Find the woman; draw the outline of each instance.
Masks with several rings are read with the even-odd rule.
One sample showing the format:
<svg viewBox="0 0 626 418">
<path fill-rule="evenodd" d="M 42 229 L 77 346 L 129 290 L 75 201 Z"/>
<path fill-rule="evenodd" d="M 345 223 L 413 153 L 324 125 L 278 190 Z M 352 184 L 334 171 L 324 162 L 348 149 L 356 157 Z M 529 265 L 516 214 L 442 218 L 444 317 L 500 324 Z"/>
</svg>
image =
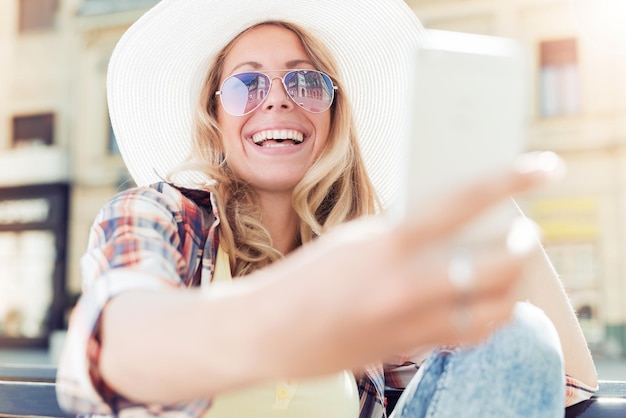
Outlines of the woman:
<svg viewBox="0 0 626 418">
<path fill-rule="evenodd" d="M 265 416 L 384 417 L 384 387 L 409 385 L 394 414 L 400 417 L 427 416 L 559 416 L 564 405 L 589 397 L 597 383 L 594 369 L 579 328 L 560 285 L 545 259 L 534 274 L 546 293 L 529 298 L 546 312 L 525 304 L 515 305 L 516 287 L 536 244 L 528 228 L 512 225 L 512 233 L 520 237 L 515 250 L 505 245 L 453 255 L 445 248 L 457 229 L 486 207 L 504 197 L 541 184 L 553 171 L 539 158 L 433 202 L 429 210 L 395 224 L 373 214 L 393 202 L 394 157 L 405 114 L 399 89 L 410 75 L 405 64 L 421 36 L 420 24 L 402 1 L 251 1 L 163 0 L 126 32 L 111 59 L 108 86 L 111 116 L 125 161 L 140 187 L 114 197 L 97 216 L 83 264 L 84 293 L 73 315 L 58 377 L 59 402 L 69 410 L 93 414 L 168 414 L 184 416 Z M 474 348 L 436 348 L 423 365 L 407 355 L 382 363 L 397 353 L 424 353 L 437 344 L 477 344 Z M 186 151 L 192 156 L 180 166 Z M 170 173 L 168 183 L 158 177 Z"/>
</svg>

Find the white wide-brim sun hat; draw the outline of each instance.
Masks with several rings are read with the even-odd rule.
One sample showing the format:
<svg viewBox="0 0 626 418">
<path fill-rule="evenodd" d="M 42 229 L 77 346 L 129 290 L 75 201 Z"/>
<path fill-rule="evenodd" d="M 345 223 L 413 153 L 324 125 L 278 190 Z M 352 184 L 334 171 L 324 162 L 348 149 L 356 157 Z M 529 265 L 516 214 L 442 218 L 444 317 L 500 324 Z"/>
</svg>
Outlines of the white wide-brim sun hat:
<svg viewBox="0 0 626 418">
<path fill-rule="evenodd" d="M 162 180 L 174 168 L 186 159 L 190 151 L 194 110 L 212 57 L 245 28 L 264 21 L 279 20 L 295 23 L 309 30 L 327 46 L 338 64 L 345 90 L 338 93 L 347 95 L 353 109 L 358 136 L 368 172 L 385 207 L 398 191 L 397 177 L 403 137 L 407 136 L 413 56 L 425 37 L 425 31 L 414 13 L 403 0 L 161 0 L 130 27 L 119 41 L 110 60 L 107 81 L 108 106 L 114 131 L 124 162 L 137 185 L 145 185 Z M 204 181 L 195 174 L 190 172 L 176 177 L 176 182 L 184 186 Z"/>
</svg>

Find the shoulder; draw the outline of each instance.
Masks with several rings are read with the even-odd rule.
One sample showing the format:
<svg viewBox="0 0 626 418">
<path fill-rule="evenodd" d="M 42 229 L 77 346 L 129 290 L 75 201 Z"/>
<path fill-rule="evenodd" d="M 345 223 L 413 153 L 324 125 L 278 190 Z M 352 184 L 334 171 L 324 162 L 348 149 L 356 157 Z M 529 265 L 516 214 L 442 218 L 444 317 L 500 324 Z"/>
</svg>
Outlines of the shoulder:
<svg viewBox="0 0 626 418">
<path fill-rule="evenodd" d="M 122 216 L 142 217 L 147 216 L 152 218 L 156 216 L 169 218 L 181 223 L 189 218 L 213 218 L 210 200 L 211 192 L 200 190 L 192 190 L 181 188 L 165 182 L 158 182 L 151 185 L 136 187 L 118 193 L 111 198 L 107 204 L 103 207 L 99 216 L 107 218 Z"/>
</svg>

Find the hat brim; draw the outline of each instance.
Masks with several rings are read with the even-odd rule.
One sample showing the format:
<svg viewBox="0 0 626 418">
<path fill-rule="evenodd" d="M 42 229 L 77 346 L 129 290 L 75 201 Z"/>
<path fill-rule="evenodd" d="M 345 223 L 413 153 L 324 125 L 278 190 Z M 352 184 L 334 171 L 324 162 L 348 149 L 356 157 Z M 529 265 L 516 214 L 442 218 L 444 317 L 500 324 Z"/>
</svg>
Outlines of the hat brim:
<svg viewBox="0 0 626 418">
<path fill-rule="evenodd" d="M 385 206 L 397 191 L 398 161 L 402 140 L 407 133 L 413 55 L 426 33 L 414 13 L 403 0 L 219 0 L 162 0 L 132 25 L 119 41 L 109 63 L 107 89 L 110 117 L 122 156 L 131 175 L 138 185 L 146 185 L 160 180 L 189 155 L 192 135 L 192 117 L 199 93 L 211 58 L 240 32 L 257 23 L 270 20 L 281 20 L 295 23 L 309 30 L 327 46 L 339 65 L 345 89 L 352 106 L 362 151 L 368 172 Z M 200 180 L 190 173 L 178 181 L 194 183 Z"/>
</svg>

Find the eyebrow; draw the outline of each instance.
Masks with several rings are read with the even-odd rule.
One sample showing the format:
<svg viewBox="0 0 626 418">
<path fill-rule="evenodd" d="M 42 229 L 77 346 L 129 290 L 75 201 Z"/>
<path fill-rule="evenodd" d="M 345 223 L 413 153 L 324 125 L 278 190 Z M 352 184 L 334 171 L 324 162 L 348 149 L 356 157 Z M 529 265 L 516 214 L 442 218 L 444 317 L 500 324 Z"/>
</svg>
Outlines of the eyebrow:
<svg viewBox="0 0 626 418">
<path fill-rule="evenodd" d="M 285 63 L 285 68 L 293 69 L 298 67 L 302 64 L 306 64 L 315 67 L 311 61 L 303 59 L 296 59 L 294 60 L 290 60 Z M 245 66 L 249 66 L 256 70 L 260 69 L 264 66 L 260 63 L 255 61 L 247 61 L 237 65 L 237 66 L 232 69 L 231 73 L 234 73 L 238 69 Z"/>
</svg>

